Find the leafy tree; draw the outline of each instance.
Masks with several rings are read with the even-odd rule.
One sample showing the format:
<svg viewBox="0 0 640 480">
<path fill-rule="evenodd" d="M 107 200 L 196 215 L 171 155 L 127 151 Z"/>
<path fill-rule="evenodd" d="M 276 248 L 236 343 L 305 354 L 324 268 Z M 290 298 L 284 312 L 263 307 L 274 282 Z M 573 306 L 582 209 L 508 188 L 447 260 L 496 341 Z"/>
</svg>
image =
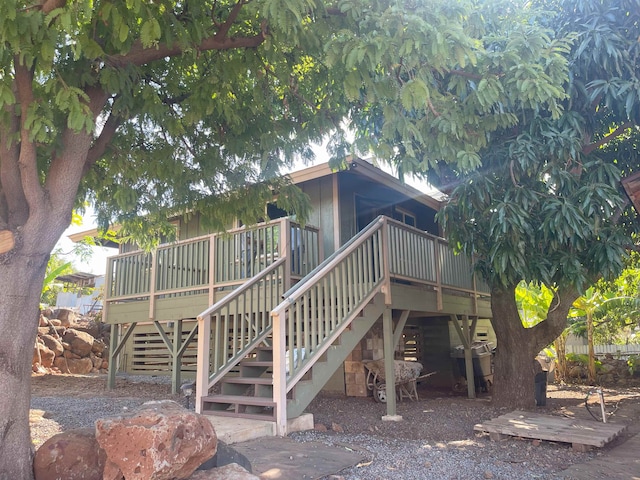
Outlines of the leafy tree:
<svg viewBox="0 0 640 480">
<path fill-rule="evenodd" d="M 612 278 L 621 271 L 626 248 L 631 246 L 629 227 L 634 215 L 619 183 L 620 175 L 637 169 L 640 113 L 640 65 L 637 60 L 640 54 L 640 3 L 636 0 L 610 1 L 559 1 L 545 2 L 559 14 L 542 19 L 557 35 L 575 38 L 568 56 L 570 71 L 561 115 L 555 116 L 535 107 L 511 111 L 520 118 L 517 127 L 496 131 L 488 140 L 488 147 L 480 152 L 480 165 L 477 169 L 441 168 L 439 177 L 456 179 L 456 185 L 441 218 L 452 242 L 468 255 L 474 255 L 476 268 L 490 283 L 494 326 L 500 346 L 496 359 L 496 384 L 494 400 L 514 406 L 532 405 L 533 370 L 531 358 L 564 330 L 568 313 L 573 303 L 586 288 L 602 276 Z M 530 328 L 524 328 L 519 318 L 515 298 L 515 288 L 522 280 L 538 282 L 552 290 L 554 295 L 544 321 Z M 534 75 L 527 80 L 535 83 L 539 77 Z"/>
<path fill-rule="evenodd" d="M 86 200 L 94 204 L 103 227 L 114 221 L 122 224 L 126 234 L 167 231 L 166 211 L 176 214 L 199 209 L 215 229 L 239 213 L 244 222 L 254 221 L 276 189 L 280 206 L 304 215 L 306 200 L 277 174 L 279 165 L 296 155 L 309 156 L 309 143 L 318 140 L 343 117 L 342 92 L 331 84 L 336 75 L 320 59 L 324 55 L 322 42 L 343 18 L 307 0 L 229 0 L 176 1 L 111 0 L 66 2 L 62 0 L 0 1 L 0 305 L 0 329 L 13 333 L 0 339 L 0 478 L 31 479 L 31 447 L 28 424 L 31 348 L 35 341 L 39 300 L 50 252 L 71 220 L 74 207 L 81 208 Z"/>
</svg>

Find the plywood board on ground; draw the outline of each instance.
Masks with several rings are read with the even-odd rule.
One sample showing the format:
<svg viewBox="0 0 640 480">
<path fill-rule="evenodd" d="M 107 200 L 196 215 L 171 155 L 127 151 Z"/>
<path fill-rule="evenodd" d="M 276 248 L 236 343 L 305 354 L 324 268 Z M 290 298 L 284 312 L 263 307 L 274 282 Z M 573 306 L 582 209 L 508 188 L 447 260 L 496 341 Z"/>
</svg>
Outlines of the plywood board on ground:
<svg viewBox="0 0 640 480">
<path fill-rule="evenodd" d="M 626 424 L 602 423 L 596 421 L 577 419 L 551 415 L 545 415 L 522 411 L 514 411 L 512 412 L 474 426 L 475 431 L 487 432 L 491 434 L 506 435 L 543 440 L 570 443 L 577 447 L 581 445 L 585 446 L 602 447 L 626 429 Z"/>
<path fill-rule="evenodd" d="M 263 480 L 273 479 L 286 480 L 317 479 L 331 475 L 365 460 L 365 455 L 355 447 L 347 446 L 341 447 L 331 446 L 318 442 L 308 442 L 300 443 L 290 439 L 281 437 L 268 437 L 235 444 L 233 445 L 234 449 L 246 457 L 250 461 L 253 474 L 258 476 Z"/>
</svg>

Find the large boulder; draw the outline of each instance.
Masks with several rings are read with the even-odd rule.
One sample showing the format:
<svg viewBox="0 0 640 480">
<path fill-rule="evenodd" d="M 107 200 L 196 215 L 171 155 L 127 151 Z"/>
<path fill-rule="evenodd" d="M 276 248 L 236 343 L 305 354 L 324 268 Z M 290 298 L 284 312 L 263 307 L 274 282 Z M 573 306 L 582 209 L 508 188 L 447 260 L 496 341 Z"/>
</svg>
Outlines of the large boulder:
<svg viewBox="0 0 640 480">
<path fill-rule="evenodd" d="M 64 349 L 60 341 L 53 336 L 48 334 L 40 335 L 40 337 L 46 346 L 55 353 L 55 356 L 60 356 L 64 354 Z"/>
<path fill-rule="evenodd" d="M 62 326 L 68 327 L 72 324 L 76 322 L 77 318 L 77 314 L 73 310 L 65 308 L 61 308 L 57 311 L 56 318 L 61 321 Z"/>
<path fill-rule="evenodd" d="M 81 357 L 87 357 L 92 350 L 94 339 L 90 334 L 70 328 L 67 329 L 62 337 L 62 341 L 68 345 L 71 352 Z"/>
<path fill-rule="evenodd" d="M 66 358 L 64 356 L 60 357 L 56 357 L 54 362 L 54 366 L 59 369 L 63 373 L 77 374 L 81 375 L 88 374 L 92 371 L 93 367 L 93 363 L 91 359 L 87 357 L 87 358 L 76 359 L 70 358 Z"/>
<path fill-rule="evenodd" d="M 38 363 L 43 367 L 50 368 L 54 365 L 54 361 L 56 356 L 54 352 L 48 348 L 45 344 L 39 342 L 35 342 L 32 364 L 36 364 Z"/>
<path fill-rule="evenodd" d="M 60 479 L 71 480 L 102 480 L 106 456 L 105 452 L 101 449 L 96 440 L 94 429 L 86 428 L 82 429 L 71 430 L 55 435 L 46 441 L 37 451 L 34 458 L 34 472 L 35 480 L 56 480 Z"/>
<path fill-rule="evenodd" d="M 124 415 L 96 421 L 96 438 L 101 447 L 106 451 L 108 459 L 104 474 L 104 479 L 117 479 L 123 476 L 128 480 L 155 480 L 186 479 L 203 463 L 216 453 L 217 439 L 213 426 L 208 419 L 185 409 L 173 401 L 156 401 L 144 403 L 137 411 Z"/>
</svg>

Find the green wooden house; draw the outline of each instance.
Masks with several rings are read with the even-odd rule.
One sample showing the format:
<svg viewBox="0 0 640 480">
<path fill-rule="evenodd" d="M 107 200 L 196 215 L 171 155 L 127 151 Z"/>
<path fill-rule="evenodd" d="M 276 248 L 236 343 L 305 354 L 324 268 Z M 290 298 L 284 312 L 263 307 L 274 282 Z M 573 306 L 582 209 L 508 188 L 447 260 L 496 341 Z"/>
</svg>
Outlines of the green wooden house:
<svg viewBox="0 0 640 480">
<path fill-rule="evenodd" d="M 455 255 L 440 236 L 434 216 L 440 205 L 437 200 L 406 185 L 362 159 L 350 159 L 346 170 L 334 171 L 325 163 L 290 174 L 293 182 L 309 195 L 314 209 L 305 227 L 270 205 L 266 207 L 268 222 L 221 232 L 202 232 L 196 214 L 190 220 L 176 219 L 179 241 L 162 245 L 152 252 L 131 251 L 121 246 L 121 253 L 108 259 L 103 316 L 112 327 L 109 384 L 113 387 L 117 369 L 138 374 L 172 374 L 175 390 L 184 376 L 196 377 L 196 411 L 203 413 L 275 420 L 279 434 L 287 433 L 287 420 L 299 416 L 321 389 L 337 390 L 349 395 L 367 395 L 363 361 L 384 358 L 389 418 L 395 417 L 393 359 L 410 357 L 439 372 L 433 382 L 451 382 L 450 352 L 452 337 L 468 346 L 491 316 L 487 287 L 476 279 L 467 258 Z"/>
</svg>

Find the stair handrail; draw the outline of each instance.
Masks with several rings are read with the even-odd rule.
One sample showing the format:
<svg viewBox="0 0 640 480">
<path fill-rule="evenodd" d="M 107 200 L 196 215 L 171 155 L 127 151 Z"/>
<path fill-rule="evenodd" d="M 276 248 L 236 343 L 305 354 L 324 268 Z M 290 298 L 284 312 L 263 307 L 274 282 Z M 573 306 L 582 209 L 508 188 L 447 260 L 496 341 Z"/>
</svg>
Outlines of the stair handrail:
<svg viewBox="0 0 640 480">
<path fill-rule="evenodd" d="M 364 228 L 323 261 L 322 262 L 282 295 L 284 301 L 276 307 L 276 309 L 281 306 L 287 299 L 292 298 L 294 293 L 305 285 L 309 281 L 320 272 L 326 269 L 330 270 L 337 261 L 334 260 L 355 243 L 360 241 L 363 237 L 367 236 L 373 231 L 381 227 L 386 220 L 385 215 L 379 215 Z M 331 263 L 331 267 L 327 266 Z"/>
<path fill-rule="evenodd" d="M 251 288 L 260 281 L 261 281 L 263 277 L 270 273 L 286 261 L 284 256 L 264 269 L 237 288 L 233 290 L 223 298 L 206 309 L 196 317 L 199 319 L 204 316 L 209 315 L 225 306 L 228 303 Z"/>
<path fill-rule="evenodd" d="M 300 281 L 296 286 L 285 293 L 282 302 L 272 310 L 274 366 L 273 391 L 276 407 L 276 427 L 280 435 L 286 434 L 286 394 L 316 362 L 312 358 L 319 358 L 330 346 L 338 334 L 346 328 L 356 317 L 361 308 L 382 290 L 383 283 L 388 280 L 388 265 L 385 257 L 386 217 L 379 216 L 360 232 Z M 289 362 L 285 362 L 287 309 L 293 305 L 321 282 L 329 278 L 328 275 L 354 254 L 369 240 L 373 242 L 370 249 L 365 248 L 359 255 L 362 266 L 372 261 L 374 266 L 367 265 L 374 279 L 367 290 L 362 287 L 368 283 L 366 279 L 359 284 L 362 289 L 358 292 L 350 291 L 357 296 L 356 303 L 351 303 L 351 296 L 345 304 L 340 304 L 338 311 L 345 309 L 339 315 L 345 315 L 327 329 L 322 340 L 313 346 L 313 351 L 305 353 L 305 349 L 297 347 L 291 350 Z M 300 315 L 305 316 L 304 309 L 308 311 L 309 305 L 303 308 L 297 305 L 297 337 L 311 334 L 300 326 Z M 381 230 L 380 244 L 374 249 L 376 239 L 373 234 Z M 336 304 L 326 305 L 322 308 L 332 309 L 331 316 L 335 312 Z M 311 325 L 306 328 L 315 331 L 316 322 Z M 289 339 L 293 333 L 293 327 L 289 325 Z M 286 372 L 287 363 L 290 367 L 291 372 Z M 300 361 L 296 362 L 296 354 Z M 309 337 L 305 337 L 304 344 Z"/>
<path fill-rule="evenodd" d="M 220 311 L 256 285 L 266 277 L 271 274 L 287 262 L 287 257 L 282 257 L 264 269 L 220 300 L 209 307 L 197 316 L 198 326 L 198 356 L 196 380 L 196 409 L 199 414 L 202 407 L 201 398 L 207 394 L 209 389 L 220 378 L 239 363 L 250 350 L 264 341 L 272 329 L 271 316 L 269 315 L 269 324 L 261 331 L 257 333 L 254 339 L 232 357 L 228 359 L 223 366 L 210 375 L 209 368 L 211 316 Z"/>
</svg>

